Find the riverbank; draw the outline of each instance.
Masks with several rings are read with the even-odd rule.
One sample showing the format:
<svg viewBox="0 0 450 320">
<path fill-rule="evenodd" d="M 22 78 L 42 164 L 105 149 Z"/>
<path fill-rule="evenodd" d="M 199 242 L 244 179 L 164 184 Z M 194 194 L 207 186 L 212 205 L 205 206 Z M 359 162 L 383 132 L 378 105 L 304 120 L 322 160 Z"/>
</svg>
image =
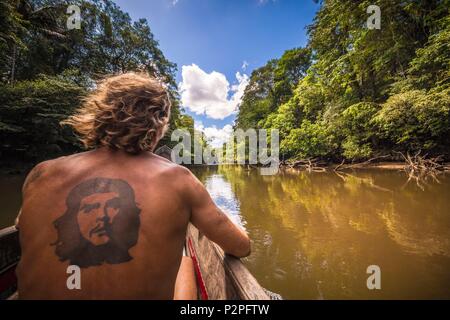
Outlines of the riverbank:
<svg viewBox="0 0 450 320">
<path fill-rule="evenodd" d="M 352 169 L 374 169 L 397 170 L 406 170 L 411 169 L 411 167 L 414 163 L 409 162 L 405 161 L 383 161 L 373 162 L 369 161 L 352 163 L 347 163 L 343 162 L 339 164 L 335 163 L 314 162 L 309 160 L 301 160 L 299 161 L 291 162 L 287 161 L 280 164 L 280 168 L 285 168 L 315 171 L 338 171 Z M 437 165 L 433 168 L 439 171 L 450 171 L 450 162 L 442 162 L 433 164 Z"/>
<path fill-rule="evenodd" d="M 326 166 L 322 167 L 328 170 L 334 171 L 334 170 L 342 168 L 341 170 L 348 169 L 364 169 L 368 168 L 373 169 L 399 170 L 404 170 L 408 167 L 407 163 L 403 162 L 394 162 L 384 161 L 386 162 L 370 163 L 368 164 L 363 162 L 359 163 L 355 163 L 351 164 L 346 167 L 343 167 L 339 164 L 330 164 Z M 283 165 L 281 166 L 287 168 L 290 166 L 288 165 Z M 450 165 L 450 163 L 447 164 Z"/>
<path fill-rule="evenodd" d="M 409 166 L 408 162 L 396 161 L 380 161 L 376 162 L 366 161 L 350 163 L 335 163 L 315 162 L 308 160 L 294 161 L 289 160 L 281 162 L 280 167 L 282 169 L 293 169 L 319 171 L 333 171 L 349 169 L 374 169 L 397 170 L 407 170 Z M 18 175 L 25 174 L 31 170 L 36 164 L 27 162 L 17 162 L 13 164 L 10 162 L 5 163 L 0 163 L 0 175 Z M 450 162 L 444 162 L 440 164 L 441 166 L 441 171 L 450 171 Z M 191 164 L 187 167 L 208 166 L 204 164 L 198 165 Z M 220 164 L 216 164 L 212 166 L 217 166 Z"/>
</svg>

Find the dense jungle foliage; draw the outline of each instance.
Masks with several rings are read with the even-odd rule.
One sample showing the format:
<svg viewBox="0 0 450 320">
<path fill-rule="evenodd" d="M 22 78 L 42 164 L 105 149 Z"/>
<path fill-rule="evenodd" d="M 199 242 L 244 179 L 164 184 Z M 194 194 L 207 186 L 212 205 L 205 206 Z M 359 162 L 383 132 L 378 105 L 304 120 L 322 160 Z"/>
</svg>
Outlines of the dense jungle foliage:
<svg viewBox="0 0 450 320">
<path fill-rule="evenodd" d="M 194 124 L 192 118 L 181 113 L 175 78 L 176 65 L 167 60 L 158 45 L 146 20 L 131 21 L 130 16 L 109 0 L 68 1 L 62 0 L 0 0 L 0 153 L 3 166 L 7 166 L 15 163 L 32 164 L 42 160 L 73 152 L 80 151 L 81 147 L 70 128 L 60 126 L 59 122 L 73 112 L 79 105 L 82 98 L 95 86 L 95 81 L 108 74 L 130 71 L 143 71 L 164 80 L 170 89 L 173 107 L 170 130 L 181 127 L 193 130 Z M 69 4 L 78 5 L 81 10 L 82 22 L 80 29 L 69 29 L 67 25 Z M 170 132 L 160 144 L 171 144 Z"/>
<path fill-rule="evenodd" d="M 309 40 L 305 48 L 296 48 L 286 51 L 281 58 L 271 60 L 265 65 L 253 71 L 250 82 L 246 89 L 236 122 L 237 128 L 275 128 L 280 130 L 280 151 L 283 158 L 320 158 L 335 161 L 347 160 L 358 161 L 381 155 L 392 154 L 396 151 L 414 153 L 442 154 L 449 158 L 450 151 L 450 0 L 376 0 L 365 1 L 339 0 L 324 0 L 312 24 L 307 28 Z M 381 10 L 381 29 L 368 29 L 366 20 L 372 15 L 366 11 L 369 5 L 378 5 Z"/>
</svg>

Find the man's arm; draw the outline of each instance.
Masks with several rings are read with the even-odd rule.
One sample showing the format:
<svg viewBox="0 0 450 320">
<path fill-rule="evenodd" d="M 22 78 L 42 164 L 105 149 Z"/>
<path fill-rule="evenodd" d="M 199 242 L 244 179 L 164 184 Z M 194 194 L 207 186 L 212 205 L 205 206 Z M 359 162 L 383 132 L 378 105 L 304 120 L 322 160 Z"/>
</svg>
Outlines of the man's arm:
<svg viewBox="0 0 450 320">
<path fill-rule="evenodd" d="M 216 243 L 228 254 L 238 257 L 245 257 L 249 255 L 251 250 L 250 244 L 250 240 L 246 232 L 241 228 L 233 223 L 223 211 L 215 205 L 209 194 L 201 182 L 190 172 L 188 174 L 189 186 L 187 187 L 189 200 L 191 207 L 191 222 L 196 227 L 211 240 Z"/>
</svg>

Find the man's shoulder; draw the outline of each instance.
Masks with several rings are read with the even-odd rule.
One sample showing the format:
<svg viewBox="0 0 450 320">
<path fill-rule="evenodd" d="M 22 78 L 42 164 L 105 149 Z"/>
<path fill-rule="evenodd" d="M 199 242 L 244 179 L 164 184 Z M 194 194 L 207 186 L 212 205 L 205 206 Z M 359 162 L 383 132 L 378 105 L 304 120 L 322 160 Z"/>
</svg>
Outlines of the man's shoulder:
<svg viewBox="0 0 450 320">
<path fill-rule="evenodd" d="M 23 185 L 23 192 L 30 186 L 36 184 L 54 176 L 69 166 L 71 165 L 68 163 L 76 157 L 81 155 L 79 154 L 75 154 L 68 156 L 63 156 L 53 159 L 43 161 L 35 165 L 29 172 L 27 176 Z"/>
<path fill-rule="evenodd" d="M 79 154 L 75 154 L 73 155 L 67 156 L 63 156 L 53 159 L 46 160 L 39 163 L 35 165 L 29 173 L 28 175 L 37 175 L 39 172 L 41 176 L 44 173 L 48 174 L 58 169 L 60 169 L 66 165 L 69 161 L 74 160 L 75 160 L 75 157 L 79 156 Z"/>
<path fill-rule="evenodd" d="M 54 167 L 57 159 L 51 159 L 53 160 L 48 160 L 41 162 L 37 164 L 31 169 L 27 175 L 27 176 L 23 185 L 22 191 L 25 192 L 30 186 L 35 184 L 40 180 L 41 180 L 46 176 L 48 176 L 50 172 Z"/>
<path fill-rule="evenodd" d="M 194 176 L 192 172 L 186 167 L 175 163 L 165 158 L 153 154 L 153 159 L 156 160 L 159 173 L 166 183 L 173 182 L 182 187 L 186 187 L 186 185 L 193 182 Z M 153 166 L 156 162 L 151 162 Z"/>
<path fill-rule="evenodd" d="M 192 172 L 187 168 L 181 165 L 179 165 L 168 160 L 164 159 L 161 161 L 164 161 L 163 172 L 164 175 L 173 179 L 182 180 L 189 180 L 192 176 Z"/>
<path fill-rule="evenodd" d="M 165 172 L 166 171 L 173 173 L 184 174 L 182 173 L 186 174 L 191 171 L 185 167 L 178 164 L 164 157 L 158 155 L 154 153 L 150 153 L 149 155 L 149 159 L 153 160 L 152 163 L 153 163 L 157 162 L 158 166 L 162 168 Z"/>
</svg>

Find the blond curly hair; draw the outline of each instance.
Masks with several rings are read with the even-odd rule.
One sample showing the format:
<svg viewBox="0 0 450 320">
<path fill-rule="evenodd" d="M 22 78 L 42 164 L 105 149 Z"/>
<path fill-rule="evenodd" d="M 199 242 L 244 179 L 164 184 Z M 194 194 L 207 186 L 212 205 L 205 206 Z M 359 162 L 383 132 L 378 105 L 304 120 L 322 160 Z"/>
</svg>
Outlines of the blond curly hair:
<svg viewBox="0 0 450 320">
<path fill-rule="evenodd" d="M 79 134 L 79 138 L 86 148 L 105 146 L 114 149 L 120 149 L 126 152 L 135 154 L 144 151 L 153 151 L 159 141 L 164 135 L 168 126 L 171 106 L 168 91 L 158 80 L 145 74 L 135 73 L 127 73 L 119 75 L 111 76 L 106 78 L 98 84 L 97 88 L 85 98 L 84 102 L 74 115 L 61 122 L 70 126 Z"/>
</svg>

